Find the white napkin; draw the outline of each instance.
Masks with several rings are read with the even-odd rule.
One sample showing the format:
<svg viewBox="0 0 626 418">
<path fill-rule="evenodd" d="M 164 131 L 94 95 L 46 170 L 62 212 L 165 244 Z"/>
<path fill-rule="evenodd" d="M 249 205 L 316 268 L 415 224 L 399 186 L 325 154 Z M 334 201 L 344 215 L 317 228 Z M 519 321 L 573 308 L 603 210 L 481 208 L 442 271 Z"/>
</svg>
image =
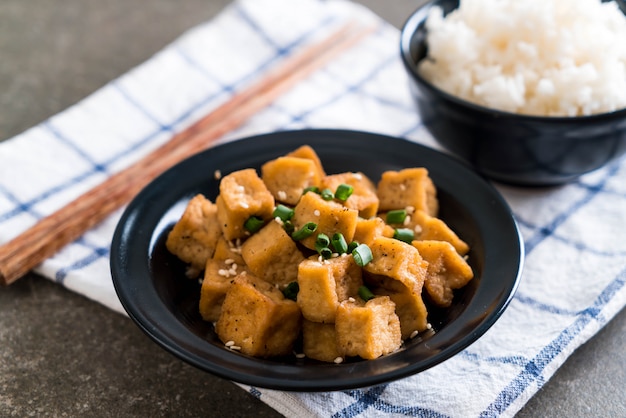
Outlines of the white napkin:
<svg viewBox="0 0 626 418">
<path fill-rule="evenodd" d="M 112 82 L 74 106 L 18 136 L 0 144 L 0 243 L 8 240 L 119 169 L 133 162 L 209 111 L 276 62 L 340 22 L 352 18 L 377 22 L 378 28 L 374 34 L 299 85 L 222 141 L 282 129 L 319 128 L 357 129 L 393 135 L 437 147 L 420 122 L 408 92 L 406 78 L 399 57 L 399 32 L 362 7 L 342 0 L 238 0 L 212 21 L 194 28 L 145 63 Z M 626 160 L 621 160 L 570 185 L 549 189 L 522 189 L 498 186 L 512 208 L 520 224 L 527 250 L 525 271 L 517 295 L 504 315 L 480 340 L 450 360 L 416 376 L 368 389 L 327 393 L 287 393 L 248 387 L 244 388 L 286 416 L 504 416 L 513 416 L 558 368 L 575 349 L 591 337 L 626 304 Z M 109 244 L 121 210 L 39 267 L 38 272 L 62 285 L 123 313 L 114 291 L 109 272 Z"/>
</svg>

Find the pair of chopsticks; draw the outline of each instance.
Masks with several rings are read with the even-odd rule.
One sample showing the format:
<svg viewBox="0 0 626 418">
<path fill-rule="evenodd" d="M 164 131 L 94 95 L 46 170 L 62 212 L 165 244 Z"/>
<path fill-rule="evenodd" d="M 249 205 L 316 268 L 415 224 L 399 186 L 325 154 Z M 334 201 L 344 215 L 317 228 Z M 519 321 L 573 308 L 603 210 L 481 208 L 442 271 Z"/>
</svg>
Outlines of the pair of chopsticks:
<svg viewBox="0 0 626 418">
<path fill-rule="evenodd" d="M 79 238 L 84 232 L 103 221 L 107 216 L 127 203 L 155 178 L 169 168 L 188 157 L 210 147 L 219 138 L 243 124 L 248 119 L 274 101 L 298 82 L 322 67 L 339 54 L 353 46 L 371 32 L 373 28 L 348 23 L 326 37 L 286 59 L 250 86 L 236 94 L 232 98 L 192 125 L 174 136 L 166 143 L 127 168 L 111 176 L 105 181 L 41 220 L 20 235 L 0 247 L 0 284 L 8 285 L 17 280 L 68 244 Z"/>
</svg>

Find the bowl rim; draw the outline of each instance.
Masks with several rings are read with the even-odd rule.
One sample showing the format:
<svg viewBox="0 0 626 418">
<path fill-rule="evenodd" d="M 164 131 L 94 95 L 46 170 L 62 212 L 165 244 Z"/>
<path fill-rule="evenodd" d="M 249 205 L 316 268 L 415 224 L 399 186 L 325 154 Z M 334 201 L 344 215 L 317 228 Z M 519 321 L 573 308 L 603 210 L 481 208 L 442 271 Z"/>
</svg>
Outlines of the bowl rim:
<svg viewBox="0 0 626 418">
<path fill-rule="evenodd" d="M 441 89 L 422 77 L 417 69 L 417 64 L 412 57 L 412 41 L 417 31 L 424 26 L 429 11 L 439 3 L 448 0 L 429 0 L 416 9 L 406 20 L 401 29 L 400 36 L 400 53 L 404 67 L 410 76 L 421 86 L 427 89 L 433 94 L 439 95 L 442 99 L 455 105 L 477 112 L 490 115 L 495 118 L 506 119 L 514 119 L 531 123 L 559 124 L 564 123 L 579 123 L 584 124 L 601 122 L 606 119 L 610 120 L 626 118 L 626 107 L 612 111 L 579 116 L 549 116 L 522 114 L 492 108 L 462 99 Z M 620 0 L 619 5 L 624 5 L 623 11 L 626 18 L 626 1 Z M 462 0 L 450 0 L 458 3 Z"/>
<path fill-rule="evenodd" d="M 247 385 L 286 391 L 322 391 L 354 389 L 384 383 L 421 372 L 452 357 L 478 340 L 500 317 L 512 300 L 520 282 L 525 257 L 522 236 L 508 204 L 493 186 L 457 159 L 406 139 L 365 132 L 331 129 L 307 129 L 296 131 L 283 131 L 253 136 L 219 145 L 185 160 L 164 173 L 143 189 L 124 211 L 116 228 L 112 242 L 110 266 L 116 293 L 128 315 L 150 338 L 163 348 L 191 365 L 220 377 Z M 371 159 L 388 158 L 393 155 L 403 162 L 416 158 L 422 161 L 433 161 L 439 188 L 443 183 L 463 185 L 464 190 L 458 194 L 470 193 L 473 187 L 472 201 L 454 196 L 463 202 L 463 209 L 482 216 L 482 220 L 471 219 L 479 224 L 489 262 L 485 261 L 482 278 L 491 286 L 480 286 L 459 317 L 467 321 L 453 321 L 427 340 L 435 347 L 416 343 L 399 352 L 373 360 L 354 363 L 309 365 L 285 364 L 270 360 L 247 357 L 207 341 L 186 327 L 166 306 L 153 285 L 150 263 L 156 230 L 163 223 L 164 210 L 171 207 L 173 200 L 160 202 L 159 197 L 166 193 L 177 193 L 178 199 L 192 197 L 190 190 L 166 191 L 180 180 L 181 171 L 197 170 L 200 166 L 212 176 L 213 170 L 205 168 L 207 162 L 231 161 L 236 150 L 245 151 L 247 158 L 258 158 L 269 149 L 276 149 L 275 156 L 298 145 L 310 144 L 315 148 L 316 141 L 327 149 L 339 147 L 341 158 L 351 154 L 357 144 L 369 149 Z M 489 220 L 481 214 L 491 209 Z M 486 295 L 495 293 L 494 299 L 484 300 Z M 424 359 L 419 356 L 424 350 L 430 355 Z M 465 331 L 468 321 L 472 327 L 471 332 Z M 380 149 L 383 157 L 370 151 Z M 510 277 L 502 284 L 502 275 Z M 502 243 L 503 228 L 507 239 Z M 368 374 L 374 369 L 378 374 Z M 437 163 L 444 165 L 437 169 Z"/>
</svg>

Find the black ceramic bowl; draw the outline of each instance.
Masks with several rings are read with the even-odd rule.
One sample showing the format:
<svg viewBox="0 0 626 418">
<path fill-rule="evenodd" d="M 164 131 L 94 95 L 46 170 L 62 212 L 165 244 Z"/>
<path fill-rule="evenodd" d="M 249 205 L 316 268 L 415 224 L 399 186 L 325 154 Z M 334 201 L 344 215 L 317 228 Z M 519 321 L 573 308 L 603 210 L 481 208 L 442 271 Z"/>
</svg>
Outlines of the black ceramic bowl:
<svg viewBox="0 0 626 418">
<path fill-rule="evenodd" d="M 210 149 L 183 162 L 166 172 L 145 188 L 128 206 L 117 227 L 111 246 L 111 270 L 116 291 L 123 306 L 140 328 L 165 349 L 196 367 L 233 381 L 260 387 L 298 391 L 326 391 L 370 386 L 417 373 L 446 360 L 474 342 L 494 324 L 512 299 L 520 277 L 523 261 L 523 247 L 518 229 L 507 205 L 494 188 L 470 169 L 453 158 L 406 140 L 361 132 L 329 130 L 306 130 L 268 134 L 240 140 Z M 341 364 L 328 364 L 294 357 L 264 359 L 254 358 L 226 349 L 216 336 L 212 324 L 202 320 L 198 311 L 200 288 L 199 282 L 185 278 L 185 266 L 165 249 L 164 240 L 192 196 L 201 192 L 213 201 L 218 192 L 218 181 L 213 177 L 216 169 L 224 174 L 244 168 L 259 168 L 263 163 L 291 151 L 303 144 L 311 145 L 319 155 L 327 173 L 362 171 L 376 182 L 383 171 L 422 166 L 427 168 L 438 190 L 441 217 L 470 245 L 469 261 L 476 277 L 455 296 L 452 307 L 442 310 L 429 310 L 429 319 L 436 332 L 408 341 L 400 351 L 375 360 L 347 361 Z"/>
<path fill-rule="evenodd" d="M 521 115 L 494 110 L 467 102 L 444 92 L 427 81 L 418 73 L 416 64 L 427 55 L 425 20 L 432 6 L 440 6 L 446 14 L 459 7 L 459 0 L 433 0 L 418 8 L 403 26 L 401 37 L 401 56 L 409 77 L 410 88 L 425 126 L 442 146 L 471 164 L 477 171 L 494 180 L 518 185 L 537 186 L 559 185 L 574 180 L 583 174 L 599 168 L 619 157 L 626 151 L 626 109 L 608 113 L 582 117 L 546 117 Z"/>
</svg>

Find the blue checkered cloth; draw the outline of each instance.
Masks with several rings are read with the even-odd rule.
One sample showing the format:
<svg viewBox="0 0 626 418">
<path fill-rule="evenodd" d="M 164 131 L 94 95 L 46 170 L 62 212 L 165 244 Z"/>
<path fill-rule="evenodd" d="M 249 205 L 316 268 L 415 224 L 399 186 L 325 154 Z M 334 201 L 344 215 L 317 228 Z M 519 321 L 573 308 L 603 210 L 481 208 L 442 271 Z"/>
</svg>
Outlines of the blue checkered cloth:
<svg viewBox="0 0 626 418">
<path fill-rule="evenodd" d="M 285 129 L 318 128 L 341 128 L 371 131 L 401 137 L 437 148 L 416 114 L 406 86 L 406 78 L 399 57 L 399 31 L 360 6 L 342 0 L 237 0 L 212 21 L 192 29 L 145 63 L 113 81 L 74 106 L 18 136 L 0 144 L 0 242 L 6 242 L 39 220 L 166 141 L 172 134 L 193 123 L 286 56 L 350 17 L 377 23 L 377 30 L 367 39 L 300 84 L 221 141 L 229 141 L 249 135 Z M 626 305 L 626 160 L 621 160 L 566 186 L 552 189 L 521 189 L 498 186 L 519 221 L 527 251 L 525 271 L 518 293 L 503 316 L 479 341 L 451 359 L 416 376 L 372 388 L 328 393 L 287 393 L 248 387 L 244 388 L 286 416 L 310 417 L 325 416 L 431 416 L 436 417 L 513 416 L 575 350 L 592 336 Z M 120 312 L 124 312 L 114 292 L 109 271 L 109 244 L 121 210 L 37 268 L 37 273 Z"/>
</svg>

